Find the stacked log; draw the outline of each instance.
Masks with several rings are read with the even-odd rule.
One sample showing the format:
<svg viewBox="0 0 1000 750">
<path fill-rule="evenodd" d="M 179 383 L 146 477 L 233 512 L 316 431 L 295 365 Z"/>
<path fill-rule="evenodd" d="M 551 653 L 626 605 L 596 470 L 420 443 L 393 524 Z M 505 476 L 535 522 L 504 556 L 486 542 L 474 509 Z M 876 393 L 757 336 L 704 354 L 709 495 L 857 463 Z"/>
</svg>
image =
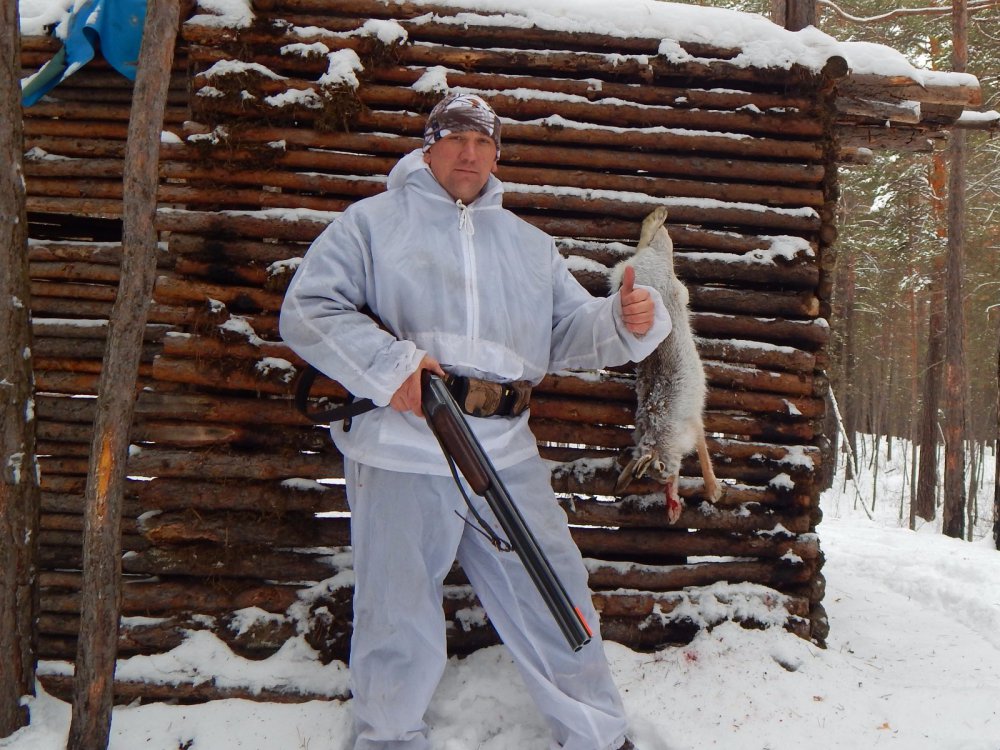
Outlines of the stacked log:
<svg viewBox="0 0 1000 750">
<path fill-rule="evenodd" d="M 161 158 L 161 259 L 142 359 L 123 531 L 125 590 L 122 655 L 167 651 L 193 627 L 208 629 L 241 654 L 264 657 L 301 631 L 325 661 L 345 657 L 350 635 L 349 519 L 341 460 L 324 429 L 307 423 L 290 404 L 294 380 L 305 364 L 278 339 L 277 317 L 284 289 L 311 240 L 350 203 L 385 189 L 385 175 L 398 158 L 419 145 L 424 119 L 444 84 L 485 95 L 504 120 L 505 205 L 552 236 L 579 279 L 594 295 L 608 294 L 608 269 L 632 253 L 642 219 L 656 205 L 667 205 L 677 272 L 690 289 L 693 324 L 709 383 L 705 422 L 713 461 L 727 492 L 716 505 L 706 503 L 696 459 L 684 460 L 680 492 L 686 505 L 676 526 L 666 521 L 661 487 L 643 480 L 616 496 L 617 459 L 631 444 L 636 405 L 633 369 L 549 375 L 532 396 L 531 424 L 588 567 L 605 635 L 639 649 L 688 640 L 720 610 L 754 611 L 747 625 L 779 624 L 820 643 L 826 635 L 818 500 L 827 444 L 823 431 L 838 156 L 845 127 L 863 126 L 871 80 L 836 98 L 847 67 L 835 57 L 820 74 L 799 68 L 757 70 L 732 63 L 737 51 L 683 44 L 691 59 L 681 62 L 657 54 L 660 40 L 527 29 L 486 21 L 456 27 L 453 10 L 371 0 L 269 0 L 255 3 L 257 21 L 246 29 L 187 22 L 176 60 Z M 41 651 L 52 659 L 72 656 L 78 609 L 82 501 L 94 400 L 120 255 L 121 179 L 130 85 L 97 60 L 25 113 L 43 501 Z M 459 567 L 446 582 L 451 651 L 464 653 L 496 639 Z M 349 51 L 360 59 L 359 84 L 323 82 L 332 56 Z M 271 614 L 252 637 L 237 637 L 229 625 L 252 608 Z M 27 39 L 24 71 L 36 70 L 53 51 L 51 42 Z M 313 394 L 333 402 L 347 395 L 338 384 L 323 380 Z M 369 32 L 374 18 L 398 33 L 388 44 Z M 913 121 L 912 109 L 901 103 L 880 114 Z M 121 694 L 153 696 L 156 688 L 125 685 Z M 192 686 L 191 700 L 223 695 Z M 932 138 L 922 119 L 908 125 Z M 741 596 L 754 607 L 731 606 Z"/>
</svg>

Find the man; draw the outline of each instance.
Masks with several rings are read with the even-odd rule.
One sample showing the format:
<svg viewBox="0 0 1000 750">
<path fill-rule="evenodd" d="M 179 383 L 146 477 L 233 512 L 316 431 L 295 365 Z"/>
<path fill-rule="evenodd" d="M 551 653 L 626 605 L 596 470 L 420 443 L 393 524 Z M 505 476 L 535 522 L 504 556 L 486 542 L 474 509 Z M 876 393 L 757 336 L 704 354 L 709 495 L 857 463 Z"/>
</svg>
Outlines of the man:
<svg viewBox="0 0 1000 750">
<path fill-rule="evenodd" d="M 421 417 L 420 374 L 423 369 L 469 377 L 473 383 L 537 382 L 550 370 L 616 365 L 645 358 L 670 331 L 670 321 L 657 292 L 625 282 L 616 296 L 595 299 L 574 280 L 550 237 L 501 207 L 502 185 L 494 176 L 500 151 L 500 120 L 480 96 L 451 94 L 441 101 L 428 116 L 423 149 L 404 158 L 390 174 L 387 191 L 354 204 L 324 231 L 309 250 L 289 287 L 281 312 L 281 335 L 298 354 L 358 396 L 372 399 L 380 408 L 332 428 L 333 440 L 344 455 L 356 580 L 350 669 L 355 721 L 355 750 L 429 749 L 424 715 L 443 672 L 447 655 L 442 599 L 444 578 L 457 558 L 514 659 L 537 706 L 548 721 L 557 746 L 571 750 L 613 750 L 629 746 L 621 700 L 611 678 L 599 635 L 577 653 L 571 651 L 515 553 L 497 551 L 472 523 L 436 441 Z M 584 566 L 552 489 L 525 411 L 510 409 L 468 420 L 568 592 L 589 623 L 597 623 Z M 483 500 L 473 497 L 481 516 L 492 517 Z M 366 307 L 381 321 L 381 327 L 362 311 Z"/>
</svg>

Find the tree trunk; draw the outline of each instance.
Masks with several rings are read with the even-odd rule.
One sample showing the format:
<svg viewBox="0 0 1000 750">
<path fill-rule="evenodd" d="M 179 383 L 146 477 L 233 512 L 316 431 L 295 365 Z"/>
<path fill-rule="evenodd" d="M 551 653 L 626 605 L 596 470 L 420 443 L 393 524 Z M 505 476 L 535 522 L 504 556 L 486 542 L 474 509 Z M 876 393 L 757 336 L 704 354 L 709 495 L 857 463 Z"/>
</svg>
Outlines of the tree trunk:
<svg viewBox="0 0 1000 750">
<path fill-rule="evenodd" d="M 924 391 L 919 431 L 920 453 L 915 515 L 927 521 L 935 520 L 936 515 L 936 494 L 939 476 L 937 463 L 938 427 L 938 415 L 942 393 L 942 376 L 945 341 L 945 301 L 944 258 L 939 256 L 934 260 L 931 271 L 927 340 L 927 352 L 924 381 Z M 946 235 L 945 221 L 941 214 L 944 191 L 944 166 L 940 156 L 936 156 L 933 161 L 929 180 L 931 185 L 939 237 Z"/>
<path fill-rule="evenodd" d="M 995 547 L 1000 551 L 1000 459 L 1000 421 L 1000 346 L 998 346 L 996 377 L 996 419 L 997 419 L 995 436 L 994 451 L 994 523 L 993 531 Z"/>
<path fill-rule="evenodd" d="M 945 435 L 944 490 L 942 517 L 944 535 L 964 539 L 966 498 L 964 453 L 965 439 L 965 385 L 967 378 L 965 358 L 965 319 L 963 305 L 963 277 L 965 261 L 965 131 L 957 129 L 952 132 L 949 148 L 950 165 L 949 182 L 947 263 L 946 268 L 946 310 L 948 334 L 946 339 L 944 377 Z M 956 72 L 965 72 L 967 60 L 967 0 L 955 0 L 953 7 L 953 66 Z"/>
<path fill-rule="evenodd" d="M 847 276 L 845 285 L 844 322 L 843 386 L 842 384 L 844 434 L 846 447 L 852 459 L 845 464 L 845 479 L 850 480 L 856 479 L 857 461 L 857 441 L 858 405 L 861 399 L 855 384 L 856 366 L 857 317 L 855 307 L 855 261 L 853 257 L 848 260 Z"/>
<path fill-rule="evenodd" d="M 73 693 L 72 717 L 67 750 L 98 750 L 106 747 L 110 730 L 121 593 L 121 550 L 120 527 L 126 464 L 140 355 L 156 268 L 157 233 L 154 225 L 160 138 L 179 17 L 179 0 L 167 0 L 148 4 L 125 155 L 125 199 L 121 282 L 109 323 L 108 348 L 100 380 L 98 404 L 85 499 L 85 521 L 83 605 Z"/>
<path fill-rule="evenodd" d="M 25 186 L 22 175 L 23 129 L 20 95 L 20 38 L 17 0 L 3 0 L 0 10 L 1 26 L 9 31 L 0 34 L 0 123 L 0 173 L 4 176 L 0 183 L 0 364 L 0 570 L 0 737 L 7 737 L 25 723 L 25 715 L 19 704 L 20 696 L 33 692 L 35 677 L 35 621 L 37 614 L 37 532 L 40 495 L 36 456 L 32 369 L 33 365 L 25 199 Z"/>
</svg>

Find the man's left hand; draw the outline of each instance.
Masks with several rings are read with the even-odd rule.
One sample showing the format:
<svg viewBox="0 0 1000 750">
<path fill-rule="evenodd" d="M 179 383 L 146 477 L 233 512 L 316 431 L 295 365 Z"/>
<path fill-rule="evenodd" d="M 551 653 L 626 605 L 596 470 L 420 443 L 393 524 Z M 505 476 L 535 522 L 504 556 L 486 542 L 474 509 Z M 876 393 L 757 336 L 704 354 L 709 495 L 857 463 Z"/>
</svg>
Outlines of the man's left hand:
<svg viewBox="0 0 1000 750">
<path fill-rule="evenodd" d="M 635 288 L 635 271 L 631 266 L 627 266 L 624 270 L 620 292 L 623 320 L 626 327 L 633 335 L 642 336 L 653 326 L 655 305 L 647 289 Z"/>
</svg>

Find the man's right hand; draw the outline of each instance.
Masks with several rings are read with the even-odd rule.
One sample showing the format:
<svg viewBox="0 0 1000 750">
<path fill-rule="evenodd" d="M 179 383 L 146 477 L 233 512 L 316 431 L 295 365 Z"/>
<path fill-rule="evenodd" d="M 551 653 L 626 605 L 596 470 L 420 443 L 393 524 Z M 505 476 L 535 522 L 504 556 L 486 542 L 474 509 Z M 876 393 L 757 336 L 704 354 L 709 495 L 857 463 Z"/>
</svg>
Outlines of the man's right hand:
<svg viewBox="0 0 1000 750">
<path fill-rule="evenodd" d="M 426 369 L 444 378 L 445 373 L 438 362 L 429 355 L 425 354 L 418 367 L 400 386 L 390 401 L 390 406 L 397 411 L 404 412 L 410 411 L 419 417 L 423 417 L 422 400 L 421 372 Z"/>
</svg>

